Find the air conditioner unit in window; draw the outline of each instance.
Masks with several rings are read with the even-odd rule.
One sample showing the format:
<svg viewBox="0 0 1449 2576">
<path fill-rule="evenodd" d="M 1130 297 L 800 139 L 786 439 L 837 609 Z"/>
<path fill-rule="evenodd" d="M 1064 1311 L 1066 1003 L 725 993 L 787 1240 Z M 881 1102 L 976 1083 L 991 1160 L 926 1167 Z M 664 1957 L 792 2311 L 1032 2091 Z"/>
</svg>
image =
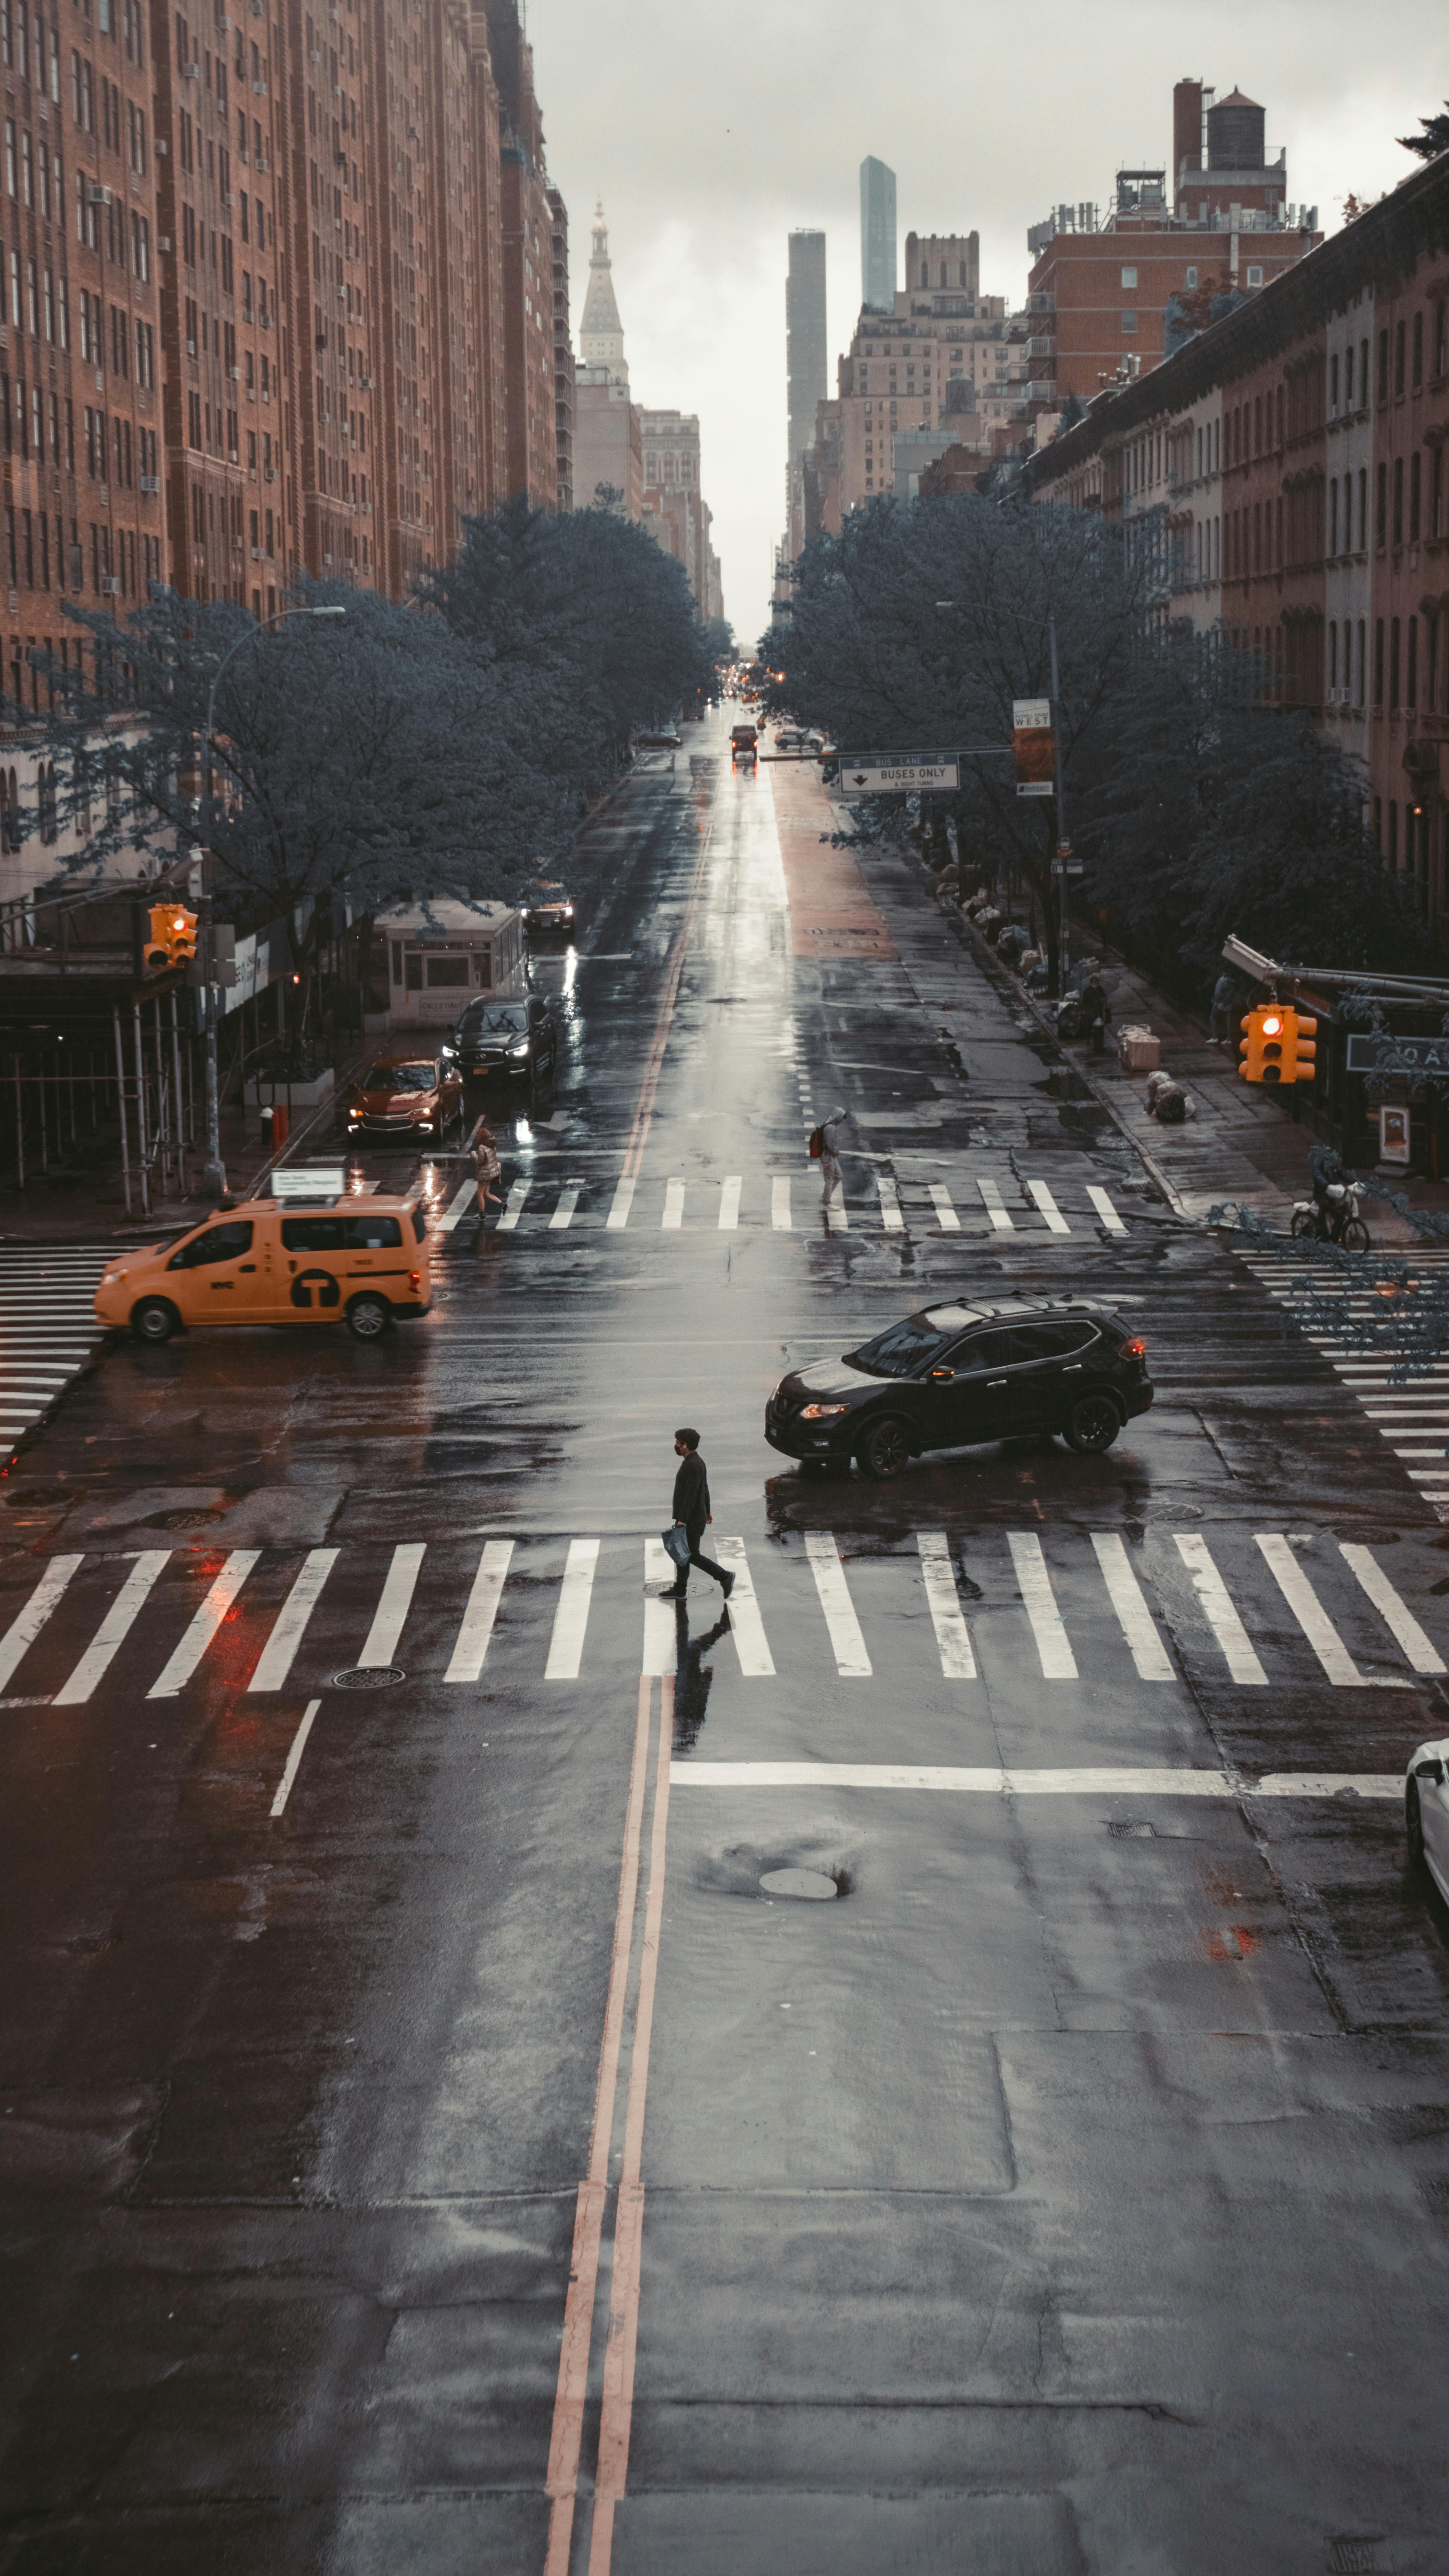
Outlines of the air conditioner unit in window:
<svg viewBox="0 0 1449 2576">
<path fill-rule="evenodd" d="M 195 357 L 197 353 L 197 345 L 194 339 L 188 339 L 186 344 L 187 354 L 192 357 Z"/>
<path fill-rule="evenodd" d="M 241 370 L 239 366 L 233 365 L 229 371 L 231 380 L 240 382 Z"/>
<path fill-rule="evenodd" d="M 269 169 L 269 158 L 265 155 L 258 155 L 255 166 L 260 170 L 264 172 Z"/>
<path fill-rule="evenodd" d="M 254 546 L 250 549 L 251 559 L 259 562 L 263 560 L 263 554 L 262 549 L 258 546 Z"/>
<path fill-rule="evenodd" d="M 182 66 L 182 77 L 189 80 L 200 80 L 200 62 L 193 61 Z"/>
<path fill-rule="evenodd" d="M 231 448 L 228 452 L 229 462 L 235 465 L 239 463 L 239 451 L 235 448 Z"/>
<path fill-rule="evenodd" d="M 320 64 L 323 60 L 321 49 L 312 49 L 309 56 L 311 64 Z"/>
<path fill-rule="evenodd" d="M 264 479 L 270 483 L 274 483 L 277 479 L 277 470 L 271 466 L 264 469 Z"/>
<path fill-rule="evenodd" d="M 88 202 L 93 205 L 108 206 L 113 202 L 112 193 L 107 187 L 89 182 L 87 189 Z"/>
<path fill-rule="evenodd" d="M 160 477 L 143 475 L 139 479 L 139 487 L 143 494 L 159 495 L 161 488 Z"/>
<path fill-rule="evenodd" d="M 109 574 L 101 575 L 100 585 L 101 593 L 109 595 L 119 595 L 121 587 L 119 577 Z"/>
<path fill-rule="evenodd" d="M 253 94 L 260 97 L 265 97 L 267 93 L 267 84 L 263 81 L 257 81 L 252 84 Z"/>
<path fill-rule="evenodd" d="M 157 242 L 158 252 L 165 254 L 170 254 L 172 247 L 172 243 L 170 237 L 159 234 Z"/>
</svg>

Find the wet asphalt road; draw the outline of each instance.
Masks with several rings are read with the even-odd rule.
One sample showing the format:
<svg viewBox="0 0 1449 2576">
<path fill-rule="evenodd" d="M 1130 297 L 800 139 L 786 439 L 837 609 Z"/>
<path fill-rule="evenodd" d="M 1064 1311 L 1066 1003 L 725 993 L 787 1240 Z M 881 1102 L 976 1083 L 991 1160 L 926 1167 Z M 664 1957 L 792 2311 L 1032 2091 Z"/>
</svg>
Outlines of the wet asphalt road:
<svg viewBox="0 0 1449 2576">
<path fill-rule="evenodd" d="M 441 1236 L 436 1312 L 375 1348 L 300 1330 L 111 1348 L 4 1487 L 1 1630 L 50 1574 L 56 1604 L 6 1676 L 0 1751 L 7 1866 L 0 1890 L 1 2568 L 6 2576 L 319 2570 L 714 2576 L 1443 2567 L 1441 2364 L 1449 2178 L 1445 1914 L 1403 1863 L 1400 1802 L 1330 1784 L 1390 1779 L 1420 1735 L 1442 1732 L 1449 1614 L 1442 1532 L 1375 1425 L 1241 1262 L 1172 1220 L 1109 1127 L 1073 1102 L 899 861 L 833 877 L 805 774 L 731 776 L 720 727 L 640 771 L 588 838 L 580 949 L 537 961 L 565 1037 L 557 1081 L 499 1128 L 517 1222 Z M 1147 1334 L 1158 1405 L 1100 1461 L 1028 1441 L 921 1463 L 895 1484 L 804 1479 L 762 1443 L 762 1403 L 779 1374 L 934 1296 L 1086 1286 Z M 681 1420 L 703 1430 L 719 1547 L 743 1572 L 728 1628 L 698 1574 L 683 1618 L 653 1600 Z M 838 1100 L 851 1109 L 846 1232 L 825 1232 L 803 1135 Z M 1364 1588 L 1364 1561 L 1386 1574 L 1430 1648 L 1406 1649 Z M 464 1174 L 441 1155 L 426 1183 L 441 1217 Z"/>
</svg>

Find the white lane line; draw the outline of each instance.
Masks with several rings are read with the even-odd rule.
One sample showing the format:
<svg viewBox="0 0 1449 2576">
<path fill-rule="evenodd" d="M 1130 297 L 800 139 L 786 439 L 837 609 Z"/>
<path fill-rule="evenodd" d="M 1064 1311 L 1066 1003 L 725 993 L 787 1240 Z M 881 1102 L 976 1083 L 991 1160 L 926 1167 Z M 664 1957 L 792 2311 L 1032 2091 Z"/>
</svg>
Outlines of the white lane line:
<svg viewBox="0 0 1449 2576">
<path fill-rule="evenodd" d="M 904 1221 L 898 1198 L 896 1180 L 878 1174 L 876 1182 L 883 1226 L 886 1231 L 904 1231 Z"/>
<path fill-rule="evenodd" d="M 1034 1533 L 1015 1532 L 1007 1534 L 1021 1596 L 1028 1616 L 1041 1665 L 1043 1679 L 1076 1679 L 1078 1670 L 1067 1633 L 1056 1604 L 1040 1540 Z"/>
<path fill-rule="evenodd" d="M 806 1532 L 806 1550 L 841 1678 L 871 1677 L 872 1667 L 833 1534 L 824 1530 Z"/>
<path fill-rule="evenodd" d="M 791 1199 L 791 1181 L 789 1176 L 775 1176 L 772 1183 L 771 1222 L 774 1230 L 792 1230 Z"/>
<path fill-rule="evenodd" d="M 849 1231 L 848 1215 L 842 1199 L 837 1197 L 830 1200 L 826 1207 L 827 1227 L 829 1231 Z"/>
<path fill-rule="evenodd" d="M 1086 1193 L 1108 1233 L 1124 1236 L 1129 1232 L 1127 1226 L 1116 1210 L 1107 1192 L 1098 1185 L 1087 1185 Z"/>
<path fill-rule="evenodd" d="M 1015 1230 L 1014 1220 L 1007 1209 L 996 1181 L 991 1176 L 978 1176 L 976 1185 L 994 1230 L 1002 1232 Z"/>
<path fill-rule="evenodd" d="M 936 1210 L 939 1228 L 943 1231 L 960 1231 L 960 1220 L 947 1187 L 940 1183 L 930 1183 L 928 1187 L 928 1194 Z"/>
<path fill-rule="evenodd" d="M 1049 1230 L 1055 1234 L 1066 1235 L 1070 1233 L 1069 1223 L 1062 1214 L 1049 1187 L 1043 1180 L 1031 1179 L 1025 1185 L 1042 1214 Z"/>
<path fill-rule="evenodd" d="M 364 1668 L 390 1665 L 397 1650 L 425 1552 L 425 1542 L 396 1545 L 370 1629 L 357 1663 Z"/>
<path fill-rule="evenodd" d="M 923 1529 L 915 1534 L 923 1581 L 944 1677 L 970 1679 L 976 1678 L 976 1666 L 966 1622 L 961 1610 L 947 1532 Z"/>
<path fill-rule="evenodd" d="M 661 1230 L 679 1230 L 682 1226 L 685 1191 L 684 1179 L 674 1178 L 666 1183 L 664 1207 L 661 1222 Z"/>
<path fill-rule="evenodd" d="M 1199 1533 L 1175 1533 L 1178 1552 L 1189 1573 L 1202 1611 L 1226 1659 L 1231 1679 L 1240 1684 L 1266 1686 L 1267 1678 L 1222 1578 L 1208 1551 L 1205 1539 Z"/>
<path fill-rule="evenodd" d="M 183 1636 L 147 1696 L 149 1700 L 177 1695 L 196 1669 L 251 1569 L 259 1560 L 260 1550 L 241 1550 L 229 1554 Z"/>
<path fill-rule="evenodd" d="M 715 1539 L 712 1546 L 719 1559 L 736 1578 L 728 1606 L 731 1631 L 736 1647 L 743 1677 L 768 1677 L 776 1671 L 768 1643 L 742 1536 Z"/>
<path fill-rule="evenodd" d="M 557 1604 L 545 1673 L 547 1680 L 578 1678 L 600 1545 L 598 1538 L 571 1540 Z"/>
<path fill-rule="evenodd" d="M 1341 1554 L 1399 1644 L 1414 1672 L 1426 1675 L 1443 1675 L 1447 1667 L 1429 1637 L 1365 1545 L 1339 1542 Z"/>
<path fill-rule="evenodd" d="M 0 1689 L 4 1688 L 23 1656 L 45 1625 L 72 1576 L 84 1561 L 82 1553 L 58 1556 L 50 1560 L 40 1580 L 0 1641 Z"/>
<path fill-rule="evenodd" d="M 606 1230 L 617 1230 L 625 1228 L 628 1222 L 636 1187 L 636 1177 L 622 1177 L 618 1182 L 606 1221 Z"/>
<path fill-rule="evenodd" d="M 671 1786 L 718 1789 L 855 1787 L 870 1789 L 1023 1796 L 1186 1797 L 1224 1799 L 1242 1796 L 1326 1798 L 1347 1793 L 1356 1797 L 1397 1800 L 1403 1796 L 1403 1774 L 1337 1775 L 1266 1775 L 1255 1784 L 1218 1771 L 1182 1769 L 1093 1769 L 1032 1771 L 814 1762 L 722 1762 L 680 1758 L 671 1765 Z"/>
<path fill-rule="evenodd" d="M 677 1664 L 676 1604 L 660 1597 L 661 1589 L 678 1581 L 678 1572 L 659 1537 L 647 1536 L 644 1541 L 644 1580 L 646 1595 L 641 1676 L 652 1677 L 674 1672 Z"/>
<path fill-rule="evenodd" d="M 1340 1687 L 1370 1687 L 1370 1678 L 1360 1672 L 1320 1602 L 1287 1537 L 1281 1533 L 1257 1533 L 1256 1542 L 1288 1604 L 1330 1681 Z"/>
<path fill-rule="evenodd" d="M 570 1177 L 564 1184 L 555 1207 L 548 1221 L 550 1231 L 566 1228 L 570 1225 L 584 1184 L 582 1177 Z"/>
<path fill-rule="evenodd" d="M 269 1812 L 273 1819 L 284 1812 L 302 1757 L 308 1738 L 321 1703 L 319 1698 L 314 1698 L 308 1704 L 290 1747 L 282 1775 Z"/>
<path fill-rule="evenodd" d="M 283 1688 L 317 1599 L 338 1554 L 337 1548 L 310 1551 L 274 1624 L 248 1686 L 250 1693 L 276 1691 Z"/>
<path fill-rule="evenodd" d="M 54 1704 L 76 1704 L 88 1700 L 144 1605 L 147 1595 L 169 1560 L 170 1550 L 138 1553 L 132 1569 L 91 1644 L 61 1688 L 54 1695 Z"/>
<path fill-rule="evenodd" d="M 479 1678 L 491 1639 L 501 1595 L 513 1551 L 513 1540 L 486 1542 L 444 1679 L 448 1683 L 474 1682 Z"/>
<path fill-rule="evenodd" d="M 1110 1599 L 1140 1677 L 1151 1680 L 1174 1680 L 1175 1671 L 1130 1561 L 1124 1539 L 1117 1533 L 1092 1533 L 1092 1542 Z"/>
<path fill-rule="evenodd" d="M 470 1177 L 463 1182 L 450 1202 L 438 1225 L 438 1232 L 443 1235 L 454 1231 L 475 1195 L 477 1187 L 476 1180 Z"/>
<path fill-rule="evenodd" d="M 718 1223 L 718 1230 L 733 1230 L 738 1227 L 740 1202 L 742 1186 L 742 1175 L 726 1176 L 722 1183 Z"/>
<path fill-rule="evenodd" d="M 511 1230 L 517 1227 L 519 1218 L 532 1186 L 531 1179 L 516 1179 L 510 1186 L 505 1206 L 496 1223 L 495 1231 Z"/>
</svg>

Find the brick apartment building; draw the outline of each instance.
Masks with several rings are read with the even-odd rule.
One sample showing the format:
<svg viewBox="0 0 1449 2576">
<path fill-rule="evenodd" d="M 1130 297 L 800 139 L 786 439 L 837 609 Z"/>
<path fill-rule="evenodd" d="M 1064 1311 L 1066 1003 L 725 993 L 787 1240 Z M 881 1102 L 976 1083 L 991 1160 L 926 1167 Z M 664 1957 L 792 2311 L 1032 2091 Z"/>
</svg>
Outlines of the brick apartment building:
<svg viewBox="0 0 1449 2576">
<path fill-rule="evenodd" d="M 964 437 L 976 438 L 978 425 L 1006 417 L 1018 391 L 1008 378 L 1012 360 L 1004 299 L 980 294 L 978 236 L 906 237 L 904 288 L 896 291 L 892 311 L 862 307 L 848 352 L 838 360 L 836 399 L 818 409 L 816 449 L 825 453 L 815 472 L 830 484 L 828 505 L 821 485 L 808 511 L 825 525 L 879 493 L 896 489 L 898 443 L 910 442 L 912 473 Z"/>
<path fill-rule="evenodd" d="M 1127 527 L 1139 520 L 1161 568 L 1160 615 L 1222 632 L 1259 663 L 1274 701 L 1306 710 L 1364 763 L 1367 813 L 1387 866 L 1416 878 L 1429 917 L 1449 920 L 1449 155 L 1443 155 L 1140 380 L 1097 395 L 1083 420 L 1041 449 L 1025 468 L 1036 499 L 1092 509 Z"/>
</svg>

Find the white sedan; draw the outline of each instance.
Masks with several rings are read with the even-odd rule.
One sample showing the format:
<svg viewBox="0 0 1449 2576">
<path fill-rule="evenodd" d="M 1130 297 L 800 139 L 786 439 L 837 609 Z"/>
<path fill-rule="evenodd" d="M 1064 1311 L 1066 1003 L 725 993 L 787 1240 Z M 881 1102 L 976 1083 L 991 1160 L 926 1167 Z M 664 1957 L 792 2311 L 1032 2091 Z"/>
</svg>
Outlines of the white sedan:
<svg viewBox="0 0 1449 2576">
<path fill-rule="evenodd" d="M 1425 1862 L 1441 1894 L 1449 1902 L 1449 1738 L 1426 1741 L 1412 1754 L 1407 1767 L 1405 1797 L 1408 1853 L 1411 1863 Z"/>
</svg>

